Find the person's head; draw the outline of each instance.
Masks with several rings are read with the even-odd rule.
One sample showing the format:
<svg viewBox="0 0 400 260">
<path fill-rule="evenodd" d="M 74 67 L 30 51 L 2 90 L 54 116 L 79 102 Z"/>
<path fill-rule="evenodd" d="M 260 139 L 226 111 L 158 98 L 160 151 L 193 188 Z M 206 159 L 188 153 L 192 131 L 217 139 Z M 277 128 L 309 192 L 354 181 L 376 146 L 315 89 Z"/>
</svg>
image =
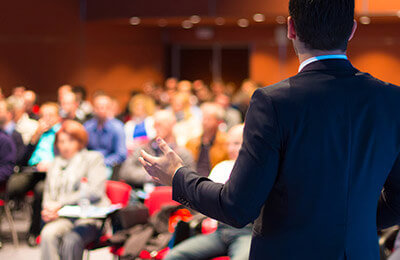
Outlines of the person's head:
<svg viewBox="0 0 400 260">
<path fill-rule="evenodd" d="M 4 100 L 0 100 L 0 129 L 13 120 L 13 108 L 12 104 Z"/>
<path fill-rule="evenodd" d="M 83 125 L 75 121 L 71 120 L 67 120 L 63 122 L 63 123 L 60 129 L 56 134 L 55 144 L 58 151 L 61 157 L 68 160 L 72 158 L 76 154 L 87 146 L 88 140 L 88 135 Z"/>
<path fill-rule="evenodd" d="M 17 99 L 16 99 L 11 102 L 12 101 L 7 101 L 8 105 L 9 108 L 12 113 L 14 122 L 18 122 L 21 117 L 25 112 L 25 103 L 23 99 L 19 98 Z"/>
<path fill-rule="evenodd" d="M 61 119 L 59 115 L 59 108 L 57 104 L 53 102 L 46 102 L 48 103 L 44 103 L 40 108 L 40 112 L 39 110 L 40 115 L 40 119 L 47 123 L 51 127 L 60 122 Z"/>
<path fill-rule="evenodd" d="M 165 86 L 166 90 L 171 90 L 175 91 L 177 88 L 178 80 L 176 78 L 170 77 L 172 78 L 167 78 L 165 82 Z"/>
<path fill-rule="evenodd" d="M 244 124 L 240 124 L 232 127 L 228 132 L 227 145 L 228 155 L 230 160 L 236 160 L 239 154 L 240 149 L 243 141 L 243 134 Z"/>
<path fill-rule="evenodd" d="M 58 88 L 58 101 L 60 102 L 65 94 L 69 92 L 72 92 L 72 86 L 70 85 L 63 85 Z"/>
<path fill-rule="evenodd" d="M 24 86 L 17 86 L 19 87 L 15 87 L 12 92 L 13 94 L 13 96 L 20 98 L 22 98 L 24 94 L 25 88 Z"/>
<path fill-rule="evenodd" d="M 94 112 L 99 121 L 103 121 L 107 120 L 110 116 L 110 112 L 112 109 L 112 100 L 108 95 L 104 94 L 99 94 L 95 96 L 93 100 L 93 105 Z"/>
<path fill-rule="evenodd" d="M 192 83 L 190 81 L 186 80 L 183 80 L 178 83 L 178 87 L 177 87 L 179 92 L 182 92 L 191 94 L 192 90 Z"/>
<path fill-rule="evenodd" d="M 222 107 L 219 105 L 215 103 L 210 102 L 206 102 L 201 105 L 202 117 L 202 122 L 203 132 L 213 134 L 217 132 L 219 125 L 223 122 L 225 113 Z"/>
<path fill-rule="evenodd" d="M 74 119 L 76 115 L 76 112 L 79 106 L 79 103 L 77 99 L 75 94 L 72 92 L 66 92 L 62 97 L 60 101 L 60 106 L 63 111 L 64 112 L 65 112 L 67 118 L 72 119 Z"/>
<path fill-rule="evenodd" d="M 312 51 L 335 51 L 346 52 L 348 41 L 353 37 L 356 27 L 356 23 L 354 20 L 354 9 L 355 5 L 354 0 L 290 0 L 289 5 L 288 32 L 288 38 L 293 41 L 295 49 L 298 54 L 306 53 Z"/>
<path fill-rule="evenodd" d="M 28 91 L 24 91 L 23 98 L 26 111 L 31 111 L 37 100 L 36 99 L 36 94 L 35 92 L 31 90 L 26 90 Z"/>
<path fill-rule="evenodd" d="M 154 121 L 154 128 L 156 132 L 157 136 L 168 141 L 169 139 L 173 138 L 173 130 L 175 123 L 176 125 L 176 120 L 175 116 L 172 111 L 168 110 L 159 110 L 153 115 Z"/>
<path fill-rule="evenodd" d="M 153 115 L 156 107 L 154 99 L 146 95 L 142 94 L 138 94 L 134 96 L 133 96 L 129 102 L 129 109 L 130 113 L 133 118 L 140 118 L 144 119 L 145 117 Z"/>
<path fill-rule="evenodd" d="M 87 94 L 86 90 L 84 86 L 79 86 L 79 85 L 77 86 L 73 86 L 72 91 L 76 96 L 77 101 L 80 103 L 85 100 L 86 100 L 87 96 Z"/>
<path fill-rule="evenodd" d="M 225 109 L 226 109 L 230 106 L 231 100 L 231 99 L 228 94 L 222 93 L 215 97 L 215 102 Z"/>
<path fill-rule="evenodd" d="M 223 81 L 219 80 L 215 81 L 211 84 L 211 90 L 215 97 L 216 96 L 220 94 L 225 92 L 225 85 Z"/>
<path fill-rule="evenodd" d="M 184 111 L 190 107 L 190 97 L 188 93 L 182 92 L 178 92 L 174 94 L 171 101 L 171 107 L 172 109 L 175 113 Z"/>
</svg>

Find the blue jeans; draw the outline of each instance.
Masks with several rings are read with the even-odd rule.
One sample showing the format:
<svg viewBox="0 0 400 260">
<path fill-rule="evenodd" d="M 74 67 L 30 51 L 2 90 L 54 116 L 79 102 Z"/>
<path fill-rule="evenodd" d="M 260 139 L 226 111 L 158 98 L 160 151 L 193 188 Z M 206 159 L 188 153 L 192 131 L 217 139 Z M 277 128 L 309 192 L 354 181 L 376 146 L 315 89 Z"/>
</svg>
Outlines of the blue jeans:
<svg viewBox="0 0 400 260">
<path fill-rule="evenodd" d="M 231 260 L 241 260 L 248 259 L 249 255 L 251 240 L 251 229 L 247 227 L 240 229 L 220 225 L 214 233 L 206 235 L 198 235 L 182 242 L 173 248 L 163 260 L 186 260 L 193 259 L 199 260 L 204 259 L 208 259 L 220 256 L 229 256 Z"/>
</svg>

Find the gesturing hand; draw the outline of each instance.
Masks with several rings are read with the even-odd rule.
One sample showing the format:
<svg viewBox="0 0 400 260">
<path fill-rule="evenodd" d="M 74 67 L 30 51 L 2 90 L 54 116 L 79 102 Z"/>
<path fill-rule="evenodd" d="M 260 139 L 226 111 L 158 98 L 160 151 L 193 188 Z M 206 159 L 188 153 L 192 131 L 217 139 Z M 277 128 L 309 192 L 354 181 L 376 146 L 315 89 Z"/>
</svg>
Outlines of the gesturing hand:
<svg viewBox="0 0 400 260">
<path fill-rule="evenodd" d="M 160 138 L 157 138 L 157 142 L 160 148 L 164 155 L 160 157 L 154 157 L 142 150 L 139 159 L 145 169 L 152 177 L 156 181 L 162 184 L 170 186 L 172 185 L 172 181 L 176 170 L 183 166 L 183 162 L 181 158 L 169 147 L 165 141 Z"/>
</svg>

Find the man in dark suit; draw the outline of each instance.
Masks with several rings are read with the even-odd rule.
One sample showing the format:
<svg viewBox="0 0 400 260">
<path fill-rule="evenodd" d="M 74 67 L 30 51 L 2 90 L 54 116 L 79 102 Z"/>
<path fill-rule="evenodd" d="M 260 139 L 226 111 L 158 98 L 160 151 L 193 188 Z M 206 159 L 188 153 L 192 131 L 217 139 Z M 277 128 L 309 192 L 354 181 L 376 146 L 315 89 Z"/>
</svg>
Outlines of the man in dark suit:
<svg viewBox="0 0 400 260">
<path fill-rule="evenodd" d="M 142 153 L 142 163 L 148 172 L 159 181 L 173 186 L 173 198 L 183 204 L 237 228 L 254 221 L 250 259 L 379 259 L 377 230 L 400 223 L 400 88 L 378 80 L 354 68 L 345 55 L 347 44 L 357 27 L 354 21 L 354 0 L 291 0 L 289 5 L 288 36 L 293 43 L 301 63 L 299 74 L 275 85 L 257 90 L 254 94 L 245 120 L 244 141 L 229 181 L 224 185 L 214 183 L 181 166 L 180 160 L 163 141 L 158 141 L 166 156 L 158 158 Z"/>
</svg>

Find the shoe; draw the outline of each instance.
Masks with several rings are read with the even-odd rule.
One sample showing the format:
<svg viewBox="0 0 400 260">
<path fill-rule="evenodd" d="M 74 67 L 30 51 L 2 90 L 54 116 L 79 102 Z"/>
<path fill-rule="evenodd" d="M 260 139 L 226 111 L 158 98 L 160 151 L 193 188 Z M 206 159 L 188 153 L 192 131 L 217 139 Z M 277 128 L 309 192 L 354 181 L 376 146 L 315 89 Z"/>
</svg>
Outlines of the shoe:
<svg viewBox="0 0 400 260">
<path fill-rule="evenodd" d="M 29 234 L 27 238 L 27 244 L 31 247 L 36 247 L 38 245 L 37 242 L 36 236 L 32 234 Z"/>
</svg>

